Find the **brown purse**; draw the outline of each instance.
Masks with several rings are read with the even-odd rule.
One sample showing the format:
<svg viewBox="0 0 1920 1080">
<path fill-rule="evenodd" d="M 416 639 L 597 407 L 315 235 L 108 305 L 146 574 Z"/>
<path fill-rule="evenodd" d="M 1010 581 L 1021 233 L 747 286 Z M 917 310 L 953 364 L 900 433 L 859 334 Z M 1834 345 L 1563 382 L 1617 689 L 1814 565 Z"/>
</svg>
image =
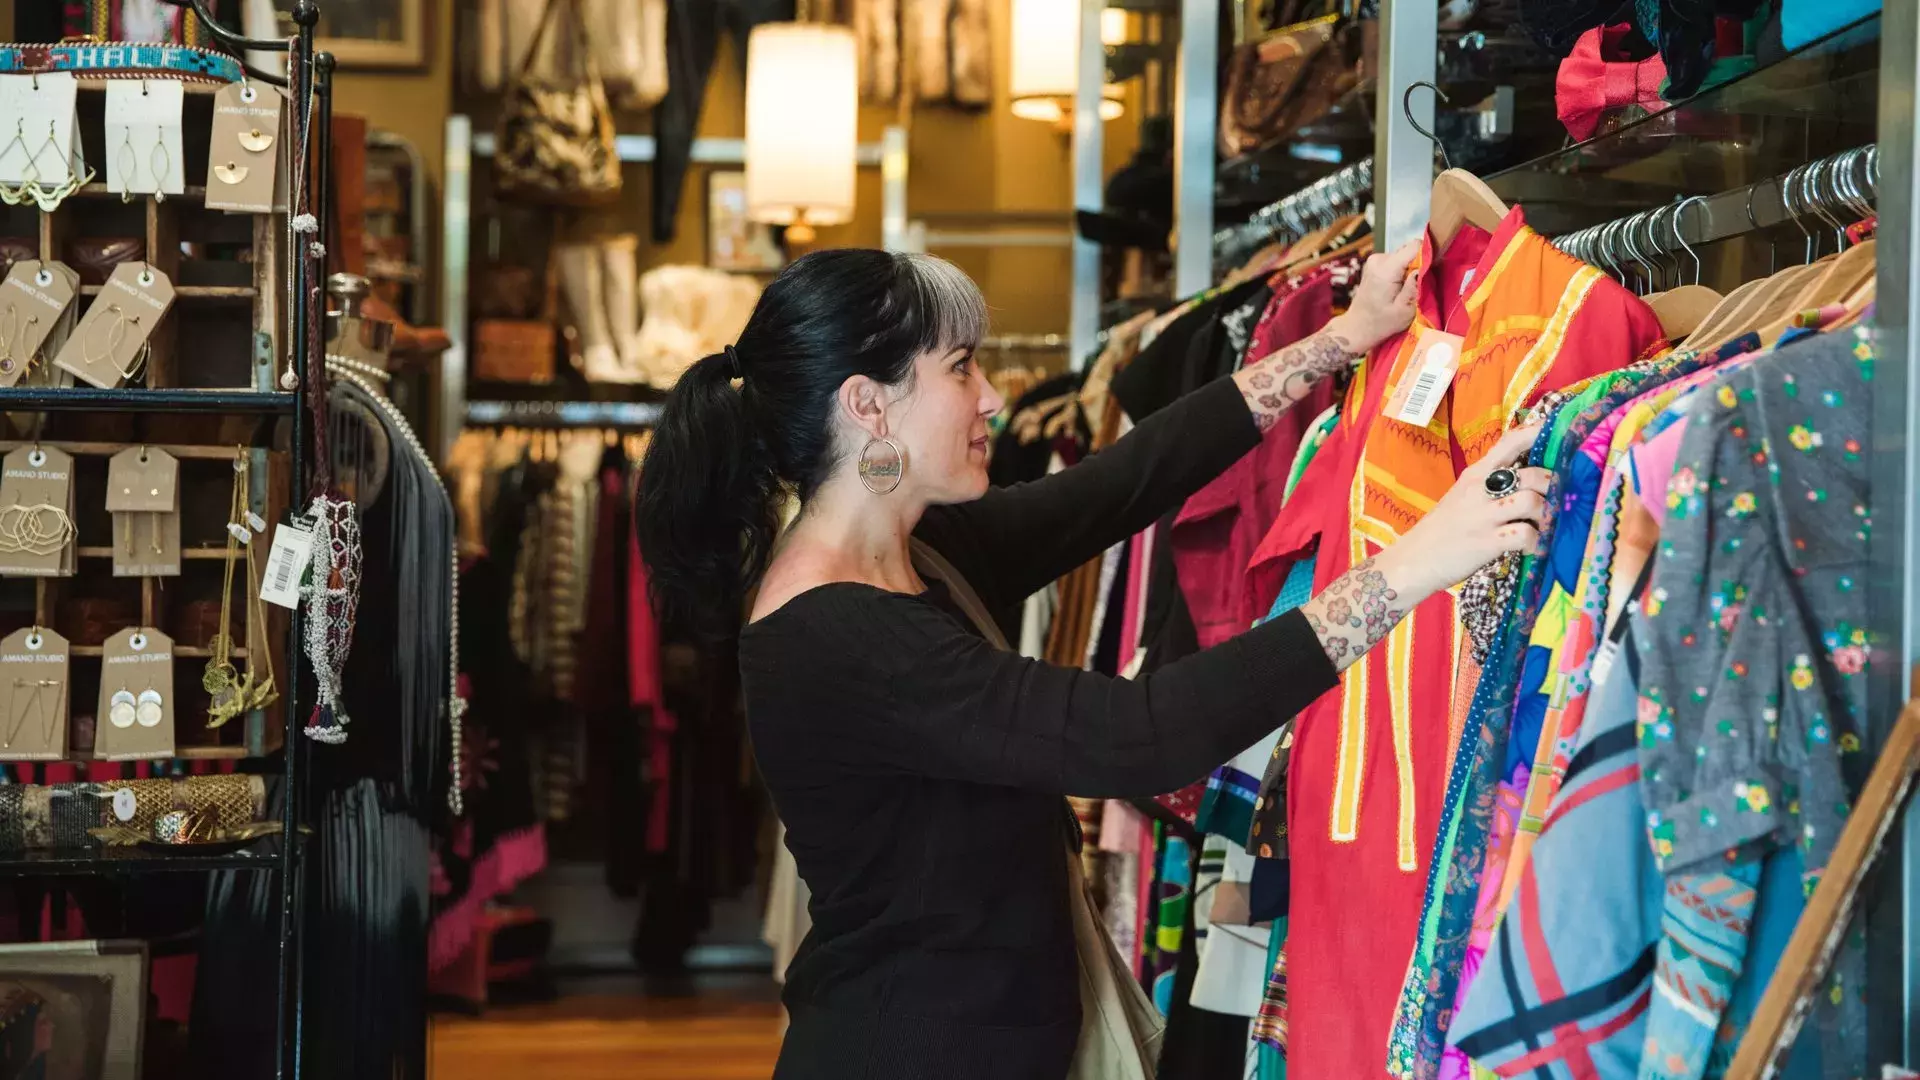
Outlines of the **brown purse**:
<svg viewBox="0 0 1920 1080">
<path fill-rule="evenodd" d="M 497 133 L 495 161 L 496 185 L 502 194 L 530 201 L 566 205 L 594 205 L 617 198 L 623 186 L 613 120 L 577 0 L 550 0 L 519 69 L 505 91 Z M 582 70 L 578 78 L 544 76 L 534 68 L 555 22 L 567 21 L 573 41 L 571 51 Z"/>
<path fill-rule="evenodd" d="M 1278 141 L 1327 112 L 1342 97 L 1359 83 L 1359 65 L 1348 58 L 1345 29 L 1339 16 L 1330 15 L 1282 28 L 1258 41 L 1239 46 L 1232 57 L 1218 135 L 1222 154 L 1230 157 L 1249 153 Z"/>
</svg>

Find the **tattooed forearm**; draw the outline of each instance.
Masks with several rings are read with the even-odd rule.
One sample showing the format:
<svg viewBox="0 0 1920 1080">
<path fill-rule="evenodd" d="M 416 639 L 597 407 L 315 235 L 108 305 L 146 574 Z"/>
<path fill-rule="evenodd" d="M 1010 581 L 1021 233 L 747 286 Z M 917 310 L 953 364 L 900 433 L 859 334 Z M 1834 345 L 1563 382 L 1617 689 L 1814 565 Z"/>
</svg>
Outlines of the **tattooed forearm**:
<svg viewBox="0 0 1920 1080">
<path fill-rule="evenodd" d="M 1412 606 L 1412 600 L 1394 588 L 1383 568 L 1370 558 L 1360 563 L 1302 606 L 1302 611 L 1336 670 L 1343 670 L 1356 661 L 1395 626 Z"/>
<path fill-rule="evenodd" d="M 1316 384 L 1335 373 L 1349 369 L 1359 353 L 1331 323 L 1327 328 L 1244 368 L 1234 376 L 1261 432 L 1271 429 L 1286 410 L 1307 395 Z"/>
</svg>

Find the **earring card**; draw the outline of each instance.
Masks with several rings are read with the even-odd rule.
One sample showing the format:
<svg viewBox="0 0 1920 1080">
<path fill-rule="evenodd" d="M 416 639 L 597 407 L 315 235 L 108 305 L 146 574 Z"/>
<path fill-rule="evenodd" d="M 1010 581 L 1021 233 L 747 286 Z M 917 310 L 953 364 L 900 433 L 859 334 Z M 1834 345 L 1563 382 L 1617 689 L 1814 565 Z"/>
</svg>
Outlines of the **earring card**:
<svg viewBox="0 0 1920 1080">
<path fill-rule="evenodd" d="M 27 366 L 25 374 L 17 385 L 40 387 L 69 387 L 75 384 L 72 374 L 56 367 L 51 361 L 61 350 L 71 335 L 80 318 L 81 304 L 70 302 L 55 321 L 50 331 Z M 76 297 L 80 294 L 81 282 L 78 272 L 60 261 L 50 261 L 42 264 L 43 269 L 49 270 L 67 282 L 66 292 Z"/>
<path fill-rule="evenodd" d="M 35 627 L 17 631 L 0 641 L 0 761 L 62 760 L 68 756 L 69 676 L 69 648 L 67 640 L 50 629 Z"/>
<path fill-rule="evenodd" d="M 116 388 L 132 373 L 146 343 L 174 299 L 174 290 L 167 274 L 149 264 L 135 262 L 116 265 L 100 295 L 94 299 L 73 334 L 66 341 L 55 360 L 55 365 L 98 388 Z"/>
<path fill-rule="evenodd" d="M 80 170 L 76 78 L 71 72 L 0 76 L 0 147 L 0 182 L 15 184 L 31 181 L 46 189 L 54 189 L 74 179 Z"/>
<path fill-rule="evenodd" d="M 181 195 L 185 189 L 183 150 L 181 133 L 184 89 L 180 81 L 164 79 L 111 80 L 106 87 L 105 120 L 105 149 L 108 189 L 116 193 Z"/>
<path fill-rule="evenodd" d="M 174 711 L 173 642 L 167 635 L 152 627 L 126 628 L 108 638 L 104 644 L 95 735 L 95 759 L 111 761 L 150 760 L 174 757 L 175 716 Z M 116 706 L 115 697 L 122 694 L 133 699 L 131 710 Z"/>
<path fill-rule="evenodd" d="M 0 575 L 35 577 L 71 576 L 74 568 L 74 548 L 72 532 L 73 496 L 73 464 L 71 456 L 55 447 L 27 445 L 8 452 L 0 466 Z M 49 541 L 64 530 L 66 540 L 56 546 Z"/>
<path fill-rule="evenodd" d="M 251 213 L 273 213 L 282 140 L 283 99 L 276 88 L 248 82 L 228 85 L 215 94 L 207 173 L 205 206 L 212 209 Z"/>
<path fill-rule="evenodd" d="M 17 384 L 72 302 L 75 294 L 74 282 L 48 265 L 35 260 L 23 260 L 13 265 L 0 285 L 0 388 Z"/>
<path fill-rule="evenodd" d="M 175 512 L 179 506 L 179 465 L 177 459 L 163 449 L 149 446 L 137 446 L 123 450 L 111 457 L 108 464 L 106 509 L 111 512 Z"/>
</svg>

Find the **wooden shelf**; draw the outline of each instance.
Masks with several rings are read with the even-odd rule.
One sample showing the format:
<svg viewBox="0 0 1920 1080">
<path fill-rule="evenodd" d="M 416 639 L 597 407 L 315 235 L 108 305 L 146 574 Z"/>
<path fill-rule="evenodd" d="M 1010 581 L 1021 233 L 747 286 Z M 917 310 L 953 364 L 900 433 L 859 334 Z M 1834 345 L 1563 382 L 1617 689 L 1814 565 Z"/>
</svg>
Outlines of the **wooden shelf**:
<svg viewBox="0 0 1920 1080">
<path fill-rule="evenodd" d="M 135 444 L 120 442 L 102 442 L 51 440 L 35 443 L 25 440 L 0 440 L 0 454 L 30 445 L 43 445 L 62 450 L 74 456 L 113 456 Z M 232 461 L 238 454 L 238 449 L 230 446 L 164 444 L 146 444 L 165 451 L 179 459 Z"/>
<path fill-rule="evenodd" d="M 199 546 L 183 548 L 180 556 L 186 560 L 225 560 L 228 551 L 224 545 L 218 546 Z M 110 559 L 114 557 L 113 548 L 106 546 L 83 546 L 76 548 L 76 555 L 81 558 Z M 236 555 L 236 561 L 244 555 L 244 549 Z"/>
<path fill-rule="evenodd" d="M 228 85 L 226 81 L 210 82 L 199 79 L 181 78 L 179 74 L 156 73 L 149 77 L 156 80 L 167 79 L 181 82 L 185 94 L 191 96 L 212 96 Z M 104 93 L 110 84 L 137 81 L 133 78 L 109 78 L 80 76 L 75 79 L 78 89 Z"/>
<path fill-rule="evenodd" d="M 210 658 L 212 654 L 208 648 L 175 644 L 172 650 L 174 657 L 182 659 L 203 659 Z M 69 655 L 76 657 L 103 657 L 105 647 L 96 645 L 76 645 L 69 648 Z M 230 650 L 230 658 L 237 660 L 247 659 L 248 651 L 244 646 L 236 646 Z"/>
<path fill-rule="evenodd" d="M 104 181 L 95 181 L 84 185 L 74 192 L 75 196 L 91 198 L 121 198 L 121 193 L 110 190 Z M 168 195 L 167 199 L 182 199 L 194 201 L 204 201 L 206 190 L 204 185 L 187 185 L 182 193 Z M 132 196 L 128 201 L 136 199 L 149 199 L 153 196 L 141 194 Z"/>
<path fill-rule="evenodd" d="M 259 293 L 254 286 L 202 286 L 184 285 L 175 287 L 175 301 L 208 300 L 253 300 Z M 97 296 L 103 292 L 104 286 L 88 284 L 81 286 L 81 296 Z"/>
<path fill-rule="evenodd" d="M 195 761 L 230 761 L 245 760 L 252 757 L 245 746 L 225 745 L 176 746 L 170 760 Z M 108 762 L 88 756 L 75 755 L 68 758 L 44 761 L 0 762 L 4 764 L 17 765 L 55 764 L 64 763 L 113 765 L 124 764 L 126 762 Z"/>
</svg>

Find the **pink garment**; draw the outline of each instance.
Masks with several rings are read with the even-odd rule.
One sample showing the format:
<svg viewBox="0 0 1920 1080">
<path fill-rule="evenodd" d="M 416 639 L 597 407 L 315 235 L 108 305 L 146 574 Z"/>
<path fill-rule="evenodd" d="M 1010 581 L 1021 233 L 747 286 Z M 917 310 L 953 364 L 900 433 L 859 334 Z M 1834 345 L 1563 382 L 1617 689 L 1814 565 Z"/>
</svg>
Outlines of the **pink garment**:
<svg viewBox="0 0 1920 1080">
<path fill-rule="evenodd" d="M 677 719 L 665 705 L 660 670 L 660 644 L 658 628 L 649 596 L 649 580 L 636 538 L 630 537 L 628 545 L 628 598 L 627 610 L 628 672 L 630 703 L 636 710 L 645 709 L 648 717 L 646 743 L 652 787 L 652 803 L 648 816 L 645 840 L 647 852 L 657 854 L 667 851 L 670 836 L 672 756 L 673 737 L 678 728 Z"/>
<path fill-rule="evenodd" d="M 1678 454 L 1688 422 L 1684 417 L 1633 449 L 1629 455 L 1633 489 L 1656 523 L 1663 526 L 1667 508 L 1665 496 L 1667 483 L 1674 474 Z"/>
<path fill-rule="evenodd" d="M 1246 569 L 1269 525 L 1278 517 L 1291 464 L 1308 425 L 1335 399 L 1331 381 L 1323 381 L 1304 399 L 1285 412 L 1257 448 L 1188 499 L 1176 517 L 1168 536 L 1180 588 L 1190 610 L 1200 648 L 1210 648 L 1246 630 L 1272 606 L 1270 594 L 1263 604 Z M 1250 361 L 1305 338 L 1323 327 L 1332 315 L 1333 273 L 1322 269 L 1285 294 L 1277 293 L 1256 330 L 1248 354 Z"/>
</svg>

